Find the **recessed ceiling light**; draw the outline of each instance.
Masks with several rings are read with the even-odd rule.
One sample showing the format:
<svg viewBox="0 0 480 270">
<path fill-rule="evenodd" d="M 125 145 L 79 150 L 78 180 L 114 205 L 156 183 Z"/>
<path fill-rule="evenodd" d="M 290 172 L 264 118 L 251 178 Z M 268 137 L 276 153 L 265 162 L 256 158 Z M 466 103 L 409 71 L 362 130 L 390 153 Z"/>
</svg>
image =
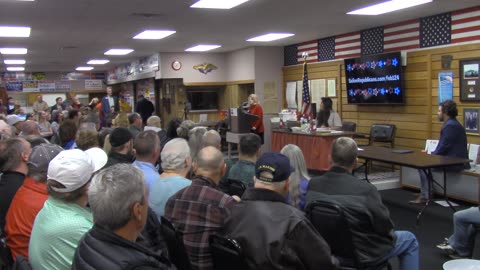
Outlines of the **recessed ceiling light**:
<svg viewBox="0 0 480 270">
<path fill-rule="evenodd" d="M 110 49 L 103 54 L 105 55 L 126 55 L 134 51 L 135 50 L 129 49 Z"/>
<path fill-rule="evenodd" d="M 193 47 L 192 47 L 185 50 L 186 51 L 197 51 L 195 52 L 202 51 L 207 51 L 215 49 L 221 47 L 220 45 L 198 45 Z"/>
<path fill-rule="evenodd" d="M 23 67 L 7 67 L 7 71 L 23 71 L 26 69 Z"/>
<path fill-rule="evenodd" d="M 0 48 L 0 53 L 3 54 L 25 54 L 27 53 L 27 49 L 25 48 Z"/>
<path fill-rule="evenodd" d="M 0 26 L 0 37 L 29 37 L 30 35 L 31 28 L 29 27 L 16 27 L 4 26 Z"/>
<path fill-rule="evenodd" d="M 93 60 L 89 60 L 87 63 L 87 64 L 92 65 L 102 65 L 107 63 L 111 61 L 104 59 L 91 59 Z"/>
<path fill-rule="evenodd" d="M 248 39 L 247 41 L 256 42 L 265 42 L 272 41 L 289 37 L 295 35 L 291 33 L 271 33 L 263 35 Z"/>
<path fill-rule="evenodd" d="M 133 39 L 154 39 L 156 40 L 164 38 L 173 34 L 177 32 L 176 31 L 160 30 L 146 30 L 142 32 L 133 37 Z"/>
<path fill-rule="evenodd" d="M 387 13 L 407 8 L 419 5 L 428 3 L 434 0 L 407 0 L 409 1 L 401 0 L 393 0 L 374 5 L 363 8 L 349 12 L 346 14 L 355 15 L 378 15 Z"/>
<path fill-rule="evenodd" d="M 93 67 L 83 66 L 85 67 L 77 67 L 76 70 L 79 71 L 87 71 L 92 70 L 95 68 Z"/>
<path fill-rule="evenodd" d="M 202 8 L 221 9 L 230 9 L 243 3 L 248 1 L 250 0 L 201 0 L 190 6 L 192 8 Z"/>
<path fill-rule="evenodd" d="M 26 61 L 22 59 L 5 59 L 4 62 L 4 64 L 11 65 L 22 65 L 26 63 Z"/>
</svg>

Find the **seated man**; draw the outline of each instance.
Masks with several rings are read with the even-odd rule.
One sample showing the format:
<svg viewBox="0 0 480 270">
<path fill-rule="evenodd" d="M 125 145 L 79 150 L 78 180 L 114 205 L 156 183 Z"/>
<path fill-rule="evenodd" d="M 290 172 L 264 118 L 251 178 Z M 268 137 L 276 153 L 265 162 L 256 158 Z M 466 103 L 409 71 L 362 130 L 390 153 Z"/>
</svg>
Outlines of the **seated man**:
<svg viewBox="0 0 480 270">
<path fill-rule="evenodd" d="M 136 154 L 136 159 L 133 163 L 133 165 L 140 169 L 144 173 L 147 186 L 150 190 L 155 182 L 159 181 L 160 176 L 157 169 L 156 170 L 155 165 L 160 155 L 161 151 L 160 140 L 156 132 L 149 130 L 151 131 L 143 131 L 138 134 L 134 141 L 134 147 Z"/>
<path fill-rule="evenodd" d="M 230 209 L 234 206 L 235 200 L 230 196 L 218 190 L 218 183 L 225 172 L 226 168 L 222 153 L 216 148 L 209 146 L 199 151 L 197 158 L 193 165 L 195 176 L 192 180 L 192 184 L 174 194 L 167 202 L 165 208 L 165 217 L 172 222 L 183 236 L 183 240 L 192 265 L 192 269 L 196 270 L 213 269 L 213 265 L 209 245 L 209 237 L 221 229 L 226 219 L 230 213 Z"/>
<path fill-rule="evenodd" d="M 330 171 L 319 177 L 312 178 L 307 189 L 307 203 L 317 199 L 323 199 L 332 201 L 342 206 L 351 229 L 354 243 L 358 251 L 359 263 L 364 264 L 379 264 L 393 257 L 398 257 L 400 261 L 400 270 L 419 270 L 418 242 L 413 234 L 407 231 L 394 231 L 392 222 L 390 218 L 388 209 L 384 206 L 376 187 L 369 183 L 358 179 L 351 174 L 356 165 L 358 146 L 352 138 L 342 137 L 333 142 L 331 153 L 333 165 Z"/>
<path fill-rule="evenodd" d="M 480 225 L 480 211 L 479 207 L 471 207 L 471 208 L 460 211 L 455 212 L 453 217 L 454 229 L 453 233 L 444 243 L 437 245 L 437 247 L 447 252 L 450 257 L 454 259 L 465 258 L 471 258 L 473 250 L 476 231 L 475 226 Z"/>
<path fill-rule="evenodd" d="M 231 168 L 228 175 L 228 179 L 238 180 L 243 182 L 246 187 L 253 187 L 254 182 L 253 178 L 255 174 L 255 163 L 258 157 L 261 144 L 261 140 L 259 136 L 255 134 L 251 133 L 241 137 L 239 143 L 239 159 Z"/>
<path fill-rule="evenodd" d="M 247 263 L 250 269 L 259 269 L 266 270 L 281 269 L 285 270 L 292 269 L 334 269 L 334 264 L 330 252 L 329 246 L 314 228 L 303 212 L 285 203 L 289 188 L 289 178 L 292 171 L 288 158 L 280 153 L 266 153 L 260 157 L 256 163 L 255 188 L 247 190 L 242 197 L 242 201 L 232 208 L 232 212 L 225 225 L 223 234 L 238 241 L 241 245 L 245 253 Z"/>
<path fill-rule="evenodd" d="M 136 242 L 147 221 L 148 209 L 148 188 L 142 172 L 131 164 L 117 164 L 103 170 L 93 178 L 88 191 L 88 197 L 94 220 L 94 226 L 81 240 L 75 253 L 72 269 L 170 269 L 174 269 L 168 259 L 149 250 Z"/>
<path fill-rule="evenodd" d="M 457 107 L 455 102 L 451 100 L 446 100 L 439 105 L 438 112 L 438 120 L 441 122 L 445 122 L 441 129 L 439 142 L 435 150 L 432 154 L 468 159 L 468 154 L 467 141 L 465 129 L 458 121 L 456 117 L 458 113 Z M 427 176 L 423 170 L 419 170 L 419 172 L 421 183 L 421 192 L 417 199 L 410 201 L 411 204 L 425 204 L 432 195 L 434 190 L 431 190 L 429 195 L 428 186 L 428 181 Z M 459 171 L 470 168 L 469 162 L 463 166 L 449 167 L 448 171 Z"/>
<path fill-rule="evenodd" d="M 49 164 L 47 178 L 47 190 L 49 197 L 35 219 L 29 245 L 29 262 L 34 270 L 48 270 L 52 269 L 63 270 L 71 269 L 74 252 L 80 240 L 87 231 L 91 229 L 93 222 L 91 211 L 86 208 L 88 199 L 87 194 L 88 185 L 93 174 L 104 166 L 107 160 L 107 156 L 104 151 L 98 148 L 92 148 L 84 152 L 77 149 L 61 151 Z"/>
</svg>

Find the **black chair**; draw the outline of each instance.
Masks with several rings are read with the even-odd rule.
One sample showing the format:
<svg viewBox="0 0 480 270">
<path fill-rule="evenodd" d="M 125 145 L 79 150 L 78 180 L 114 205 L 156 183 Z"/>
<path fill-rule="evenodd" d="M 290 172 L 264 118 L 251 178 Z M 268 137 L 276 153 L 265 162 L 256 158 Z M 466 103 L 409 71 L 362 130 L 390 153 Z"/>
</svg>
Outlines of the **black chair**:
<svg viewBox="0 0 480 270">
<path fill-rule="evenodd" d="M 177 231 L 172 223 L 167 219 L 162 216 L 161 219 L 161 231 L 166 241 L 168 252 L 169 258 L 172 263 L 176 266 L 178 270 L 191 270 L 191 265 L 190 260 L 184 245 L 182 235 Z"/>
<path fill-rule="evenodd" d="M 317 200 L 308 204 L 306 208 L 306 215 L 331 248 L 332 255 L 338 259 L 341 269 L 348 269 L 377 270 L 386 268 L 391 270 L 391 266 L 388 261 L 373 265 L 363 265 L 359 262 L 357 253 L 348 221 L 346 219 L 343 209 L 338 205 L 329 201 Z"/>
<path fill-rule="evenodd" d="M 13 265 L 12 270 L 32 270 L 32 268 L 29 263 L 27 259 L 23 256 L 22 255 L 18 255 L 16 258 L 15 262 Z"/>
<path fill-rule="evenodd" d="M 245 259 L 243 251 L 241 246 L 238 242 L 233 239 L 228 238 L 215 234 L 210 236 L 209 242 L 213 260 L 214 270 L 223 270 L 227 269 L 232 270 L 245 270 L 249 269 Z"/>
<path fill-rule="evenodd" d="M 242 181 L 233 179 L 227 179 L 227 191 L 226 193 L 232 196 L 236 195 L 239 197 L 241 197 L 246 189 L 246 187 L 244 183 Z"/>
<path fill-rule="evenodd" d="M 8 247 L 6 243 L 6 237 L 3 233 L 1 229 L 0 230 L 0 270 L 10 270 L 13 264 L 13 260 L 10 249 Z"/>
<path fill-rule="evenodd" d="M 356 132 L 356 123 L 352 122 L 351 122 L 346 121 L 342 123 L 342 131 L 355 132 Z"/>
</svg>

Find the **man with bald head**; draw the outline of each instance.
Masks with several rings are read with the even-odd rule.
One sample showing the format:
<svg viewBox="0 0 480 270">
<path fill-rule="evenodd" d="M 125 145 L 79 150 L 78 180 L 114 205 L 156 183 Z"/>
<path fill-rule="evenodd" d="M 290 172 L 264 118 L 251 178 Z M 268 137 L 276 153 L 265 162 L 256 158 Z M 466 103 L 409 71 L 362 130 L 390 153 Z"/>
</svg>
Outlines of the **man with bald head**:
<svg viewBox="0 0 480 270">
<path fill-rule="evenodd" d="M 202 138 L 202 145 L 203 147 L 212 146 L 220 150 L 221 144 L 221 137 L 217 131 L 215 130 L 210 130 L 205 133 L 204 134 Z"/>
<path fill-rule="evenodd" d="M 164 216 L 171 221 L 183 236 L 183 240 L 192 265 L 192 269 L 197 270 L 213 269 L 213 265 L 211 255 L 209 248 L 209 237 L 221 229 L 230 213 L 230 209 L 235 205 L 235 200 L 230 196 L 222 192 L 218 189 L 218 185 L 221 178 L 225 173 L 226 167 L 223 155 L 216 147 L 208 146 L 200 150 L 197 156 L 197 160 L 193 164 L 195 175 L 190 186 L 183 189 L 174 194 L 166 203 Z"/>
</svg>

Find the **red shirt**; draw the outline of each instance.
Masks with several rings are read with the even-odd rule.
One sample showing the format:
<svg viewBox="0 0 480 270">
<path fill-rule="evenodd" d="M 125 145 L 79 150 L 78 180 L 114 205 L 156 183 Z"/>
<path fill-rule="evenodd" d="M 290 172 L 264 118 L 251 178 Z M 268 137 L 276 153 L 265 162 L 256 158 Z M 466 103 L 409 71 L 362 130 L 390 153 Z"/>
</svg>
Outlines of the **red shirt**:
<svg viewBox="0 0 480 270">
<path fill-rule="evenodd" d="M 255 133 L 264 133 L 263 116 L 263 111 L 262 107 L 258 104 L 254 104 L 256 105 L 251 105 L 249 110 L 250 114 L 256 115 L 260 118 L 258 120 L 252 121 L 252 127 L 255 127 L 256 129 Z"/>
<path fill-rule="evenodd" d="M 22 255 L 26 258 L 28 258 L 28 249 L 30 237 L 34 221 L 36 216 L 43 206 L 48 197 L 45 183 L 40 183 L 29 177 L 26 177 L 23 184 L 19 189 L 13 199 L 7 214 L 6 219 L 5 231 L 7 236 L 6 240 L 8 246 L 11 250 L 13 258 L 15 259 L 17 255 Z"/>
</svg>

